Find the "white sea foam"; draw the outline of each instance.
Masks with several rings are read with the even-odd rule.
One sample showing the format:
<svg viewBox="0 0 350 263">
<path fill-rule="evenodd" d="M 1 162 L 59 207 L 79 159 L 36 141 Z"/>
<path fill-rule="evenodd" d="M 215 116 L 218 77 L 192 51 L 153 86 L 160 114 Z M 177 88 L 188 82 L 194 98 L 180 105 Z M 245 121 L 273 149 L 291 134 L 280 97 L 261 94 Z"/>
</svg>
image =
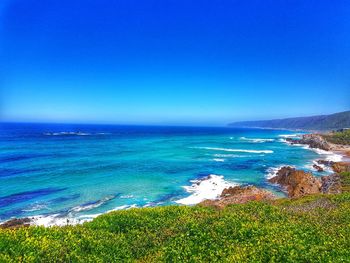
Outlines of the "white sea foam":
<svg viewBox="0 0 350 263">
<path fill-rule="evenodd" d="M 82 223 L 89 221 L 90 221 L 94 218 L 88 219 L 81 219 L 74 217 L 67 216 L 63 216 L 59 214 L 51 214 L 53 215 L 49 215 L 41 216 L 42 215 L 32 217 L 31 219 L 33 225 L 44 226 L 48 227 L 51 226 L 59 226 L 70 225 L 74 225 Z"/>
<path fill-rule="evenodd" d="M 43 133 L 44 135 L 51 136 L 81 136 L 98 135 L 108 135 L 112 133 L 103 132 L 95 133 L 79 132 L 81 131 L 76 132 L 70 131 L 65 131 L 61 132 L 47 132 Z"/>
<path fill-rule="evenodd" d="M 313 166 L 316 165 L 322 168 L 324 171 L 328 173 L 332 173 L 333 172 L 332 168 L 325 165 L 321 163 L 318 163 L 317 160 L 313 160 L 311 163 L 307 163 L 304 167 L 309 170 L 313 171 L 317 171 L 317 169 Z"/>
<path fill-rule="evenodd" d="M 206 199 L 214 199 L 218 198 L 224 189 L 229 187 L 238 185 L 237 183 L 229 182 L 225 181 L 223 176 L 217 175 L 212 174 L 205 178 L 200 180 L 191 180 L 192 186 L 184 186 L 184 189 L 189 193 L 191 193 L 191 195 L 185 198 L 176 201 L 176 203 L 187 205 L 191 205 L 199 203 Z"/>
<path fill-rule="evenodd" d="M 316 148 L 312 148 L 307 145 L 302 147 L 305 149 L 308 149 L 313 151 L 320 155 L 322 155 L 324 156 L 326 160 L 335 162 L 339 162 L 342 161 L 343 157 L 342 155 L 338 154 L 335 153 L 331 151 L 327 151 L 320 149 Z"/>
<path fill-rule="evenodd" d="M 112 195 L 104 198 L 95 202 L 93 202 L 81 205 L 74 207 L 69 210 L 70 214 L 72 212 L 78 212 L 91 210 L 98 207 L 115 198 L 115 197 L 116 196 Z"/>
<path fill-rule="evenodd" d="M 125 199 L 129 199 L 135 197 L 132 195 L 123 195 L 121 196 L 120 197 L 120 198 Z"/>
<path fill-rule="evenodd" d="M 47 132 L 45 133 L 44 134 L 44 135 L 51 136 L 58 136 L 73 135 L 84 136 L 91 135 L 90 133 L 78 132 L 56 132 L 50 133 L 52 132 Z"/>
<path fill-rule="evenodd" d="M 69 212 L 78 212 L 91 210 L 98 207 L 102 205 L 101 203 L 95 203 L 97 204 L 93 203 L 95 204 L 83 205 L 74 207 L 69 210 Z"/>
<path fill-rule="evenodd" d="M 213 154 L 214 157 L 223 158 L 242 158 L 253 157 L 253 155 L 247 155 L 231 154 Z"/>
<path fill-rule="evenodd" d="M 334 153 L 335 152 L 320 150 L 322 149 L 317 149 L 308 147 L 309 149 L 314 151 L 320 155 L 323 155 L 327 161 L 339 162 L 342 161 L 343 157 L 342 155 Z"/>
<path fill-rule="evenodd" d="M 214 158 L 213 161 L 219 162 L 223 162 L 226 160 L 222 158 Z"/>
<path fill-rule="evenodd" d="M 313 151 L 320 155 L 324 157 L 325 160 L 329 161 L 338 162 L 342 161 L 343 157 L 342 155 L 334 153 L 335 152 L 323 150 L 322 149 L 314 148 L 309 147 L 309 145 L 293 144 L 293 146 L 299 146 L 305 149 Z"/>
<path fill-rule="evenodd" d="M 270 142 L 274 141 L 274 139 L 266 138 L 262 139 L 264 138 L 252 138 L 240 137 L 240 140 L 242 140 L 254 143 L 259 143 Z"/>
<path fill-rule="evenodd" d="M 284 134 L 278 135 L 278 137 L 287 138 L 300 138 L 302 134 L 298 133 L 294 134 Z"/>
<path fill-rule="evenodd" d="M 292 145 L 292 143 L 283 138 L 282 138 L 277 141 L 284 143 L 285 143 L 289 145 Z"/>
<path fill-rule="evenodd" d="M 238 149 L 225 148 L 211 147 L 196 147 L 194 148 L 203 149 L 219 151 L 234 152 L 257 153 L 273 153 L 273 151 L 271 150 L 256 150 Z"/>
<path fill-rule="evenodd" d="M 47 208 L 47 204 L 41 203 L 34 203 L 33 205 L 29 206 L 29 207 L 22 210 L 22 211 L 27 212 L 31 212 L 41 210 Z"/>
<path fill-rule="evenodd" d="M 91 221 L 98 216 L 102 215 L 102 213 L 92 214 L 79 215 L 77 216 L 71 213 L 64 215 L 60 214 L 42 215 L 35 216 L 31 217 L 32 223 L 34 225 L 39 225 L 48 227 L 51 226 L 60 226 L 71 225 L 82 224 L 82 223 Z M 127 209 L 137 207 L 136 203 L 131 205 L 127 205 L 119 206 L 113 209 L 107 211 L 106 213 L 114 211 Z"/>
<path fill-rule="evenodd" d="M 115 211 L 128 209 L 132 208 L 136 208 L 137 206 L 137 204 L 133 204 L 131 205 L 125 205 L 119 206 L 113 209 L 107 211 L 107 213 L 110 212 Z"/>
<path fill-rule="evenodd" d="M 331 151 L 327 151 L 320 149 L 316 148 L 312 148 L 308 145 L 302 144 L 297 144 L 293 143 L 293 144 L 284 139 L 280 139 L 281 142 L 286 143 L 289 145 L 298 147 L 302 147 L 304 149 L 310 150 L 315 152 L 320 155 L 323 155 L 324 159 L 330 161 L 337 162 L 342 161 L 343 157 L 342 155 L 338 154 L 335 153 Z"/>
</svg>

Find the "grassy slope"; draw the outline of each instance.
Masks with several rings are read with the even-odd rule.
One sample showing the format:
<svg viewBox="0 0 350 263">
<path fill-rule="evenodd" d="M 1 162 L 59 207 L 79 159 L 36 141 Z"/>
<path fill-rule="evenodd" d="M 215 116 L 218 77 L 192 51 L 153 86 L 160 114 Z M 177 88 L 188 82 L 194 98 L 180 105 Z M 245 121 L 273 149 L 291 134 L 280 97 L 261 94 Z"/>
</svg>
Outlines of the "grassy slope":
<svg viewBox="0 0 350 263">
<path fill-rule="evenodd" d="M 42 227 L 32 227 L 15 230 L 4 229 L 0 231 L 0 262 L 18 262 L 22 260 L 29 262 L 114 262 L 126 261 L 153 262 L 165 261 L 178 262 L 218 261 L 237 262 L 350 262 L 350 193 L 344 193 L 340 195 L 327 195 L 306 197 L 298 200 L 281 199 L 272 204 L 254 202 L 247 204 L 230 206 L 222 210 L 215 210 L 211 208 L 174 206 L 126 210 L 113 212 L 103 215 L 84 225 L 46 228 Z"/>
</svg>

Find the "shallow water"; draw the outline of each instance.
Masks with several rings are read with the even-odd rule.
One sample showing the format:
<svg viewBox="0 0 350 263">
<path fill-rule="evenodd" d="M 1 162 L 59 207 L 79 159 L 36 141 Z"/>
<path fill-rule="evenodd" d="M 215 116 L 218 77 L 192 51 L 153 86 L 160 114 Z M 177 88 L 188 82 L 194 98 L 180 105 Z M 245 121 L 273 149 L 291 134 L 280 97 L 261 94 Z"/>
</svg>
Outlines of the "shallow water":
<svg viewBox="0 0 350 263">
<path fill-rule="evenodd" d="M 284 142 L 285 136 L 292 136 L 296 132 L 273 130 L 225 128 L 132 126 L 39 124 L 0 124 L 0 222 L 14 217 L 36 216 L 38 224 L 64 224 L 68 221 L 75 222 L 92 218 L 101 213 L 115 209 L 172 204 L 194 204 L 205 198 L 215 198 L 224 186 L 240 184 L 252 184 L 278 191 L 275 187 L 268 184 L 266 180 L 280 165 L 290 165 L 307 170 L 312 170 L 312 161 L 321 158 L 339 158 L 324 152 L 316 152 L 301 146 L 291 146 Z M 209 175 L 213 175 L 203 184 L 199 183 Z"/>
</svg>

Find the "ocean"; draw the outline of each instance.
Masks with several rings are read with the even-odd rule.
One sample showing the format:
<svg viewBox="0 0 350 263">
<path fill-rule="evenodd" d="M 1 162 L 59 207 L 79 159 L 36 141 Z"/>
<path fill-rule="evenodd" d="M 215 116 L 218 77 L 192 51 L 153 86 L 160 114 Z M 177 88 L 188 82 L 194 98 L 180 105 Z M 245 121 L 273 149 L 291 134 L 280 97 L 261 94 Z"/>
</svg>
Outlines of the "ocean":
<svg viewBox="0 0 350 263">
<path fill-rule="evenodd" d="M 278 196 L 284 196 L 279 188 L 268 183 L 267 179 L 275 174 L 279 166 L 287 165 L 313 172 L 320 176 L 331 172 L 327 170 L 320 173 L 315 172 L 312 167 L 314 160 L 325 159 L 339 160 L 341 156 L 318 150 L 313 150 L 301 145 L 292 146 L 285 142 L 285 138 L 299 136 L 302 132 L 260 129 L 242 129 L 226 127 L 177 127 L 93 125 L 45 124 L 29 124 L 1 123 L 0 128 L 0 222 L 11 218 L 32 217 L 37 225 L 60 225 L 83 222 L 109 211 L 139 207 L 147 207 L 163 205 L 193 205 L 207 198 L 216 198 L 225 187 L 250 184 L 271 190 Z"/>
</svg>

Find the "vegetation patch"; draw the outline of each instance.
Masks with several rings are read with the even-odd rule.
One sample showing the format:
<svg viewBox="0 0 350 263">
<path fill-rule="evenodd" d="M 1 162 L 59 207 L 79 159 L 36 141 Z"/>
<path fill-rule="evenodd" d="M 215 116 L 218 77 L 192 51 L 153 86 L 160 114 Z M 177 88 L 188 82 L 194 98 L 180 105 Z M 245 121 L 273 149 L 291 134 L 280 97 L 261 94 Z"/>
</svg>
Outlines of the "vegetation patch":
<svg viewBox="0 0 350 263">
<path fill-rule="evenodd" d="M 309 196 L 295 200 L 283 199 L 272 203 L 252 202 L 245 204 L 231 205 L 219 210 L 209 207 L 201 207 L 173 206 L 125 210 L 112 212 L 98 217 L 91 222 L 81 225 L 61 227 L 27 227 L 16 229 L 0 229 L 0 262 L 158 262 L 162 261 L 179 262 L 348 262 L 350 258 L 350 192 L 337 195 L 327 195 Z"/>
<path fill-rule="evenodd" d="M 336 144 L 350 145 L 350 129 L 348 129 L 338 132 L 334 132 L 330 134 L 324 135 L 325 139 L 330 142 Z"/>
<path fill-rule="evenodd" d="M 339 174 L 340 176 L 342 191 L 343 192 L 350 192 L 350 172 L 343 172 Z"/>
</svg>

